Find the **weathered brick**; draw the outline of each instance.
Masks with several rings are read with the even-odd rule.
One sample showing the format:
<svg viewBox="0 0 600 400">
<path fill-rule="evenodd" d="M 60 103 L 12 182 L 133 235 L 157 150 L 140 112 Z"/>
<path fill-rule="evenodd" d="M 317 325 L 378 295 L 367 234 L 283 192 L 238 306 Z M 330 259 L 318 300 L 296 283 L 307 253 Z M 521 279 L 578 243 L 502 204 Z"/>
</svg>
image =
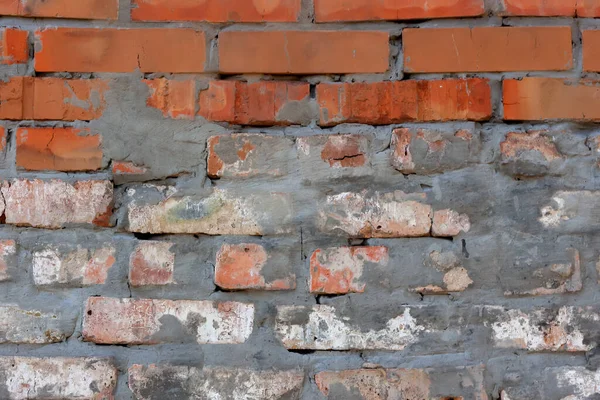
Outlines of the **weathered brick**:
<svg viewBox="0 0 600 400">
<path fill-rule="evenodd" d="M 600 121 L 600 88 L 597 81 L 582 80 L 574 82 L 559 78 L 524 78 L 520 80 L 503 80 L 503 89 L 504 120 L 552 120 L 567 119 Z"/>
<path fill-rule="evenodd" d="M 477 162 L 481 146 L 478 134 L 470 130 L 461 130 L 448 132 L 425 129 L 398 128 L 393 131 L 391 144 L 392 150 L 391 163 L 396 169 L 404 174 L 432 174 L 464 168 L 471 163 Z"/>
<path fill-rule="evenodd" d="M 27 17 L 71 18 L 76 19 L 108 19 L 112 20 L 117 19 L 118 11 L 118 0 L 59 0 L 45 1 L 41 2 L 36 0 L 0 0 L 0 15 L 9 15 Z"/>
<path fill-rule="evenodd" d="M 516 177 L 531 177 L 542 176 L 548 173 L 554 165 L 561 164 L 563 160 L 563 156 L 558 150 L 552 138 L 543 131 L 535 131 L 526 133 L 512 132 L 508 133 L 504 141 L 500 143 L 501 159 L 502 169 L 510 175 Z"/>
<path fill-rule="evenodd" d="M 294 22 L 298 20 L 301 6 L 301 0 L 293 0 L 257 1 L 249 2 L 245 0 L 211 0 L 195 3 L 184 0 L 132 0 L 131 18 L 135 21 L 191 21 L 224 22 Z"/>
<path fill-rule="evenodd" d="M 32 255 L 32 274 L 34 283 L 39 286 L 57 286 L 76 287 L 105 284 L 107 279 L 108 272 L 113 266 L 115 262 L 115 248 L 110 246 L 94 248 L 86 248 L 79 246 L 75 249 L 64 249 L 59 246 L 50 245 L 40 250 L 34 251 Z"/>
<path fill-rule="evenodd" d="M 224 399 L 235 399 L 239 398 L 269 400 L 298 399 L 302 390 L 304 376 L 302 371 L 260 371 L 235 368 L 213 367 L 205 367 L 201 369 L 188 366 L 162 365 L 153 365 L 145 366 L 136 364 L 129 368 L 129 387 L 138 400 L 161 400 L 172 397 L 207 399 L 211 398 Z"/>
<path fill-rule="evenodd" d="M 215 268 L 215 284 L 223 289 L 234 290 L 252 289 L 261 290 L 289 290 L 296 288 L 296 277 L 293 271 L 293 263 L 288 254 L 276 249 L 266 249 L 261 245 L 250 243 L 236 245 L 224 244 L 217 254 Z"/>
<path fill-rule="evenodd" d="M 282 193 L 248 193 L 237 195 L 233 192 L 215 188 L 207 197 L 192 196 L 176 197 L 174 193 L 167 193 L 162 201 L 152 204 L 146 204 L 136 201 L 136 189 L 131 188 L 127 193 L 131 201 L 128 205 L 128 224 L 126 228 L 129 232 L 152 233 L 201 233 L 211 235 L 247 235 L 254 236 L 286 233 L 290 231 L 292 219 L 292 207 L 290 194 Z"/>
<path fill-rule="evenodd" d="M 17 166 L 28 170 L 87 171 L 96 170 L 102 167 L 101 135 L 91 134 L 90 129 L 62 128 L 42 128 L 28 127 L 26 128 L 18 128 L 16 134 L 17 151 L 16 160 Z"/>
<path fill-rule="evenodd" d="M 404 71 L 414 73 L 473 72 L 524 71 L 550 71 L 569 70 L 573 65 L 570 27 L 477 27 L 473 28 L 439 28 L 403 29 Z M 505 55 L 511 53 L 511 58 Z"/>
<path fill-rule="evenodd" d="M 28 31 L 11 28 L 5 28 L 0 31 L 0 64 L 10 64 L 27 63 L 29 59 Z"/>
<path fill-rule="evenodd" d="M 75 327 L 75 321 L 67 319 L 60 314 L 28 309 L 24 309 L 11 305 L 0 305 L 0 343 L 31 344 L 45 344 L 62 342 L 72 335 Z"/>
<path fill-rule="evenodd" d="M 53 28 L 36 31 L 36 37 L 41 46 L 35 55 L 35 70 L 41 72 L 130 72 L 138 70 L 142 72 L 160 72 L 183 73 L 204 72 L 206 56 L 206 39 L 204 33 L 192 29 L 176 28 L 163 29 L 159 28 L 145 29 L 83 28 Z"/>
<path fill-rule="evenodd" d="M 596 334 L 595 326 L 600 317 L 596 311 L 590 308 L 572 307 L 568 306 L 555 309 L 537 309 L 529 310 L 509 309 L 499 306 L 487 306 L 483 309 L 486 325 L 491 328 L 493 341 L 495 346 L 501 348 L 523 349 L 533 352 L 559 351 L 564 352 L 586 352 L 595 346 L 592 339 Z"/>
<path fill-rule="evenodd" d="M 277 125 L 303 124 L 310 120 L 311 109 L 309 104 L 310 90 L 310 85 L 302 82 L 294 82 L 266 81 L 251 83 L 236 81 L 211 81 L 208 88 L 200 93 L 200 105 L 198 114 L 209 121 L 224 122 L 240 125 L 264 126 Z"/>
<path fill-rule="evenodd" d="M 363 329 L 354 322 L 339 315 L 334 307 L 323 305 L 313 306 L 278 306 L 275 327 L 275 331 L 278 338 L 287 349 L 328 350 L 401 350 L 418 340 L 420 333 L 426 329 L 411 314 L 411 309 L 407 307 L 394 313 L 392 317 L 381 321 L 380 328 L 371 326 L 367 329 Z"/>
<path fill-rule="evenodd" d="M 473 282 L 469 275 L 468 271 L 462 264 L 456 254 L 450 251 L 446 251 L 432 250 L 426 257 L 423 263 L 424 265 L 433 267 L 438 271 L 444 274 L 441 283 L 428 284 L 425 286 L 415 286 L 410 288 L 410 291 L 425 294 L 446 294 L 450 292 L 461 292 L 466 290 Z"/>
<path fill-rule="evenodd" d="M 147 167 L 139 166 L 131 162 L 125 161 L 113 161 L 111 170 L 112 170 L 113 175 L 142 175 L 148 171 Z"/>
<path fill-rule="evenodd" d="M 427 399 L 454 400 L 463 399 L 488 400 L 484 383 L 484 366 L 469 366 L 467 367 L 441 367 L 422 369 L 368 369 L 318 372 L 315 376 L 315 381 L 320 391 L 331 399 L 344 398 L 347 393 L 358 393 L 361 399 L 377 400 L 390 399 L 395 396 L 399 399 L 416 400 Z"/>
<path fill-rule="evenodd" d="M 330 126 L 342 123 L 361 123 L 375 125 L 383 125 L 414 121 L 485 120 L 490 118 L 492 113 L 491 98 L 491 90 L 487 79 L 474 79 L 415 80 L 371 83 L 327 83 L 317 85 L 317 99 L 320 110 L 320 126 Z"/>
<path fill-rule="evenodd" d="M 310 163 L 310 168 L 314 168 L 320 164 L 324 164 L 331 168 L 354 168 L 366 166 L 370 165 L 370 145 L 368 137 L 364 135 L 354 134 L 348 134 L 344 135 L 317 135 L 297 138 L 296 143 L 300 160 Z"/>
<path fill-rule="evenodd" d="M 137 245 L 130 257 L 129 264 L 129 282 L 133 287 L 155 285 L 166 285 L 175 283 L 173 278 L 175 262 L 175 255 L 171 250 L 173 243 L 160 241 L 143 241 Z"/>
<path fill-rule="evenodd" d="M 118 371 L 111 359 L 97 358 L 66 358 L 62 357 L 44 358 L 22 357 L 0 357 L 0 386 L 3 390 L 3 394 L 7 400 L 48 399 L 77 400 L 81 399 L 98 400 L 112 400 L 117 384 Z"/>
<path fill-rule="evenodd" d="M 447 209 L 443 210 L 434 211 L 432 227 L 432 236 L 441 237 L 450 237 L 459 235 L 461 231 L 467 233 L 470 229 L 471 225 L 470 224 L 469 217 L 465 214 L 460 214 L 454 210 Z"/>
<path fill-rule="evenodd" d="M 201 344 L 237 344 L 245 342 L 252 332 L 254 320 L 254 306 L 250 304 L 231 302 L 216 303 L 211 301 L 130 299 L 119 299 L 99 297 L 88 298 L 85 310 L 82 332 L 84 340 L 100 344 L 151 344 L 191 342 Z"/>
<path fill-rule="evenodd" d="M 429 236 L 432 222 L 432 209 L 430 205 L 423 203 L 426 195 L 414 194 L 406 194 L 400 191 L 385 193 L 376 192 L 371 195 L 365 191 L 360 193 L 347 192 L 329 196 L 319 209 L 318 224 L 320 229 L 326 233 L 343 234 L 355 238 L 386 237 L 410 237 Z"/>
<path fill-rule="evenodd" d="M 73 79 L 51 78 L 13 77 L 5 82 L 0 80 L 0 101 L 3 105 L 0 109 L 0 118 L 12 120 L 34 119 L 39 120 L 63 120 L 68 121 L 97 119 L 102 115 L 106 106 L 104 95 L 108 88 L 107 81 L 99 79 Z"/>
<path fill-rule="evenodd" d="M 16 266 L 16 255 L 17 251 L 16 242 L 10 239 L 4 239 L 0 241 L 0 282 L 9 280 L 11 276 L 9 270 Z"/>
<path fill-rule="evenodd" d="M 257 134 L 234 134 L 209 137 L 207 144 L 208 152 L 207 173 L 210 178 L 245 178 L 266 175 L 276 177 L 285 175 L 288 170 L 288 163 L 293 157 L 293 140 L 289 138 Z"/>
<path fill-rule="evenodd" d="M 596 232 L 598 228 L 595 217 L 600 211 L 600 191 L 559 191 L 554 194 L 552 198 L 547 200 L 542 200 L 543 204 L 540 208 L 540 215 L 538 220 L 544 228 L 558 232 L 571 233 L 575 233 Z"/>
<path fill-rule="evenodd" d="M 481 16 L 485 10 L 483 0 L 460 0 L 449 2 L 445 0 L 436 0 L 432 1 L 420 0 L 409 2 L 386 2 L 366 0 L 315 0 L 315 18 L 317 22 L 354 21 L 399 20 L 429 19 L 438 18 L 467 17 Z"/>
<path fill-rule="evenodd" d="M 3 182 L 1 190 L 4 204 L 4 214 L 6 223 L 21 226 L 27 226 L 51 228 L 59 228 L 76 224 L 91 224 L 99 226 L 109 226 L 112 212 L 113 188 L 111 181 L 80 181 L 73 183 L 57 180 L 43 181 L 38 179 L 32 180 L 21 179 L 10 182 Z"/>
<path fill-rule="evenodd" d="M 149 88 L 150 92 L 147 101 L 147 106 L 155 108 L 162 111 L 164 117 L 179 119 L 194 119 L 196 108 L 196 86 L 194 80 L 176 80 L 174 79 L 158 79 L 144 80 L 144 82 Z"/>
<path fill-rule="evenodd" d="M 500 0 L 498 2 L 501 7 L 499 11 L 499 15 L 516 16 L 558 16 L 575 17 L 577 12 L 577 3 L 581 3 L 581 0 Z"/>
<path fill-rule="evenodd" d="M 4 126 L 0 126 L 0 158 L 4 158 L 5 154 L 7 142 L 7 130 Z"/>
<path fill-rule="evenodd" d="M 365 268 L 370 269 L 385 268 L 389 262 L 388 249 L 383 246 L 375 246 L 371 247 L 345 247 L 318 249 L 312 254 L 310 261 L 310 292 L 315 293 L 334 294 L 361 293 L 365 291 L 366 281 L 363 276 Z"/>
<path fill-rule="evenodd" d="M 368 73 L 381 73 L 389 70 L 389 36 L 387 32 L 365 31 L 226 31 L 219 34 L 219 72 L 230 74 L 245 73 L 286 74 Z"/>
</svg>

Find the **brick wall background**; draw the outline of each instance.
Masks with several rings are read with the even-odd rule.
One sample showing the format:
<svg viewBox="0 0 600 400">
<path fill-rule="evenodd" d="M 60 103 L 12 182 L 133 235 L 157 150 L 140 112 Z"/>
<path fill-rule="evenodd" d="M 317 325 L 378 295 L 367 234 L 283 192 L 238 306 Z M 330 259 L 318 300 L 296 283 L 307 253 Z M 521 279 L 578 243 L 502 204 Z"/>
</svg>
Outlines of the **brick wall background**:
<svg viewBox="0 0 600 400">
<path fill-rule="evenodd" d="M 0 0 L 0 399 L 40 399 L 377 400 L 600 399 L 599 308 L 600 129 L 600 0 Z"/>
</svg>

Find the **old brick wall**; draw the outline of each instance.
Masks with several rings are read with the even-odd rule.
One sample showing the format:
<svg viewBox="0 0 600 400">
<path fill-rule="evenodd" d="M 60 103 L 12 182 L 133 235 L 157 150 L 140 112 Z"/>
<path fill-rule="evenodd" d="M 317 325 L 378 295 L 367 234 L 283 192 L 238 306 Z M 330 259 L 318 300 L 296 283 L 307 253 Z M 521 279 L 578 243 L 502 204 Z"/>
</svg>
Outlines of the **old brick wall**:
<svg viewBox="0 0 600 400">
<path fill-rule="evenodd" d="M 389 400 L 600 399 L 600 235 L 600 19 L 599 0 L 0 0 L 0 400 L 25 399 Z"/>
</svg>

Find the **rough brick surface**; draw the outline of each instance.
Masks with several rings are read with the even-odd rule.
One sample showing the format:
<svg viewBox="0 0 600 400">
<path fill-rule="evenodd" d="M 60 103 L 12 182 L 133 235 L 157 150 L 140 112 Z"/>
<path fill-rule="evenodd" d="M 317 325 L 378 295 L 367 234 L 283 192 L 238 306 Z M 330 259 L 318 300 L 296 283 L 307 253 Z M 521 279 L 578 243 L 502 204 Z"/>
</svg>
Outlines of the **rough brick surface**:
<svg viewBox="0 0 600 400">
<path fill-rule="evenodd" d="M 168 117 L 178 119 L 193 119 L 195 114 L 196 106 L 196 97 L 195 82 L 191 80 L 186 80 L 182 81 L 169 79 L 156 79 L 143 81 L 148 85 L 150 92 L 147 101 L 148 106 L 161 110 L 164 117 Z"/>
<path fill-rule="evenodd" d="M 75 321 L 67 318 L 58 313 L 48 312 L 31 309 L 25 309 L 12 305 L 0 305 L 0 343 L 29 344 L 45 344 L 61 342 L 72 335 L 75 327 Z"/>
<path fill-rule="evenodd" d="M 114 0 L 56 0 L 41 2 L 34 0 L 22 0 L 18 1 L 8 0 L 0 0 L 0 14 L 5 15 L 11 15 L 25 17 L 73 18 L 76 19 L 108 19 L 112 20 L 117 19 L 118 11 L 118 1 Z"/>
<path fill-rule="evenodd" d="M 385 32 L 369 31 L 344 32 L 328 31 L 273 31 L 267 32 L 245 31 L 225 31 L 220 36 L 219 59 L 219 71 L 224 73 L 309 74 L 342 73 L 381 73 L 389 70 L 389 51 L 388 36 Z"/>
<path fill-rule="evenodd" d="M 0 31 L 0 63 L 5 64 L 13 64 L 26 63 L 29 58 L 29 48 L 28 39 L 29 35 L 28 31 L 11 28 L 6 28 Z"/>
</svg>

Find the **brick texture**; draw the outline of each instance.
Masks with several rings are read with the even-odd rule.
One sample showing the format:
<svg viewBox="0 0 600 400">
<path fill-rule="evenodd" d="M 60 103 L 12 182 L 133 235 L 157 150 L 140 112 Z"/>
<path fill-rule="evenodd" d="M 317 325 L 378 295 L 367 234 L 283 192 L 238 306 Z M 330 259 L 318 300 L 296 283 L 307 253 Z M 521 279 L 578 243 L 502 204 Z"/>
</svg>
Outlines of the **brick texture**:
<svg viewBox="0 0 600 400">
<path fill-rule="evenodd" d="M 34 0 L 24 0 L 16 2 L 12 0 L 2 0 L 0 3 L 0 14 L 25 17 L 71 18 L 76 19 L 106 19 L 113 20 L 117 19 L 118 11 L 118 1 L 114 0 L 54 0 L 45 2 L 41 2 Z"/>
<path fill-rule="evenodd" d="M 27 31 L 11 28 L 4 28 L 0 33 L 1 40 L 0 41 L 0 63 L 5 64 L 15 64 L 26 63 L 29 59 L 29 46 L 28 42 L 29 32 Z"/>
</svg>

